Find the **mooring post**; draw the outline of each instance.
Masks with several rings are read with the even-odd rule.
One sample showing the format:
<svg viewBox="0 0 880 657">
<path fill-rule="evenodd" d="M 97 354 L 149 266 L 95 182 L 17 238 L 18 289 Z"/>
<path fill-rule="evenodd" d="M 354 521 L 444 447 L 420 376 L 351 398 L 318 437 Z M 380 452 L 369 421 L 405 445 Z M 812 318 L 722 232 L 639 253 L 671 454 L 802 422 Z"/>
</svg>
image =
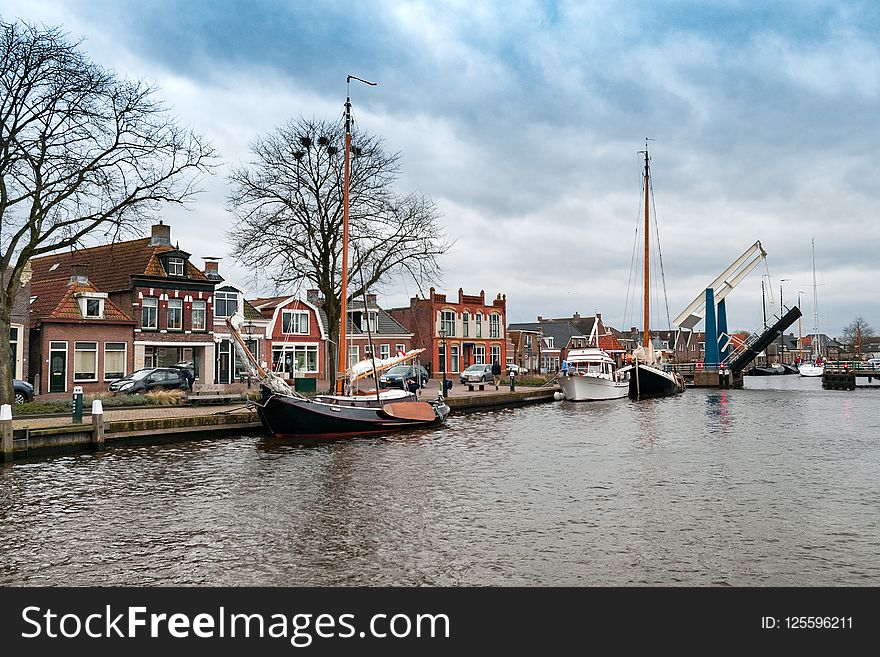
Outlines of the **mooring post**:
<svg viewBox="0 0 880 657">
<path fill-rule="evenodd" d="M 13 434 L 12 411 L 11 405 L 6 404 L 0 405 L 0 462 L 12 462 L 13 458 Z"/>
<path fill-rule="evenodd" d="M 92 444 L 97 451 L 102 451 L 105 446 L 105 437 L 103 413 L 103 407 L 100 399 L 95 399 L 92 404 L 92 423 L 93 427 L 92 438 Z"/>
</svg>

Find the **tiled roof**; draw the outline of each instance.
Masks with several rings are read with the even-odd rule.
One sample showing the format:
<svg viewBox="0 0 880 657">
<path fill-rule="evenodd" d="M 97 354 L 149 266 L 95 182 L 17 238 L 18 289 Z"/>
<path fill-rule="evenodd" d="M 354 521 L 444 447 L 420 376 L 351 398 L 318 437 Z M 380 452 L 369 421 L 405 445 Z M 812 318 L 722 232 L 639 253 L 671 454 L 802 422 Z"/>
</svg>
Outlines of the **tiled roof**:
<svg viewBox="0 0 880 657">
<path fill-rule="evenodd" d="M 73 264 L 85 265 L 88 279 L 97 291 L 112 293 L 131 289 L 131 276 L 142 275 L 160 277 L 167 276 L 157 255 L 166 252 L 179 250 L 169 245 L 149 246 L 150 238 L 119 242 L 73 251 L 66 251 L 35 258 L 30 261 L 33 271 L 31 283 L 31 295 L 36 297 L 30 308 L 31 317 L 36 321 L 50 317 L 66 294 Z M 203 272 L 187 260 L 187 276 L 188 280 L 209 281 Z M 126 318 L 125 313 L 114 306 Z"/>
<path fill-rule="evenodd" d="M 47 319 L 96 322 L 106 321 L 123 322 L 133 321 L 108 298 L 103 299 L 104 312 L 102 318 L 88 318 L 84 317 L 77 299 L 77 294 L 84 292 L 100 292 L 95 286 L 89 283 L 73 283 L 68 285 L 60 300 L 54 308 L 40 317 L 40 319 Z"/>
<path fill-rule="evenodd" d="M 52 254 L 32 259 L 33 281 L 61 280 L 67 281 L 70 276 L 72 263 L 80 263 L 87 266 L 88 278 L 98 289 L 108 292 L 115 292 L 131 289 L 131 275 L 141 275 L 165 277 L 167 275 L 157 257 L 161 253 L 178 250 L 170 245 L 149 246 L 150 238 L 119 242 L 83 249 Z M 188 261 L 186 274 L 188 278 L 203 281 L 208 281 L 204 273 Z"/>
</svg>

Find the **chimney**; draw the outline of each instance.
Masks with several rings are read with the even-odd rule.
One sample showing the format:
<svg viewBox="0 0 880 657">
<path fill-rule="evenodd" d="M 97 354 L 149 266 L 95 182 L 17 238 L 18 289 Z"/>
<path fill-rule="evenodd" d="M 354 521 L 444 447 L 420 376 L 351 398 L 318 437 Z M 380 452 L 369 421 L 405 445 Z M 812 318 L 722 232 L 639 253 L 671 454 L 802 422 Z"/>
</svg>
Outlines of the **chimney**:
<svg viewBox="0 0 880 657">
<path fill-rule="evenodd" d="M 204 273 L 209 280 L 222 281 L 223 277 L 219 273 L 219 258 L 209 257 L 203 257 L 204 263 Z"/>
<path fill-rule="evenodd" d="M 307 302 L 313 305 L 318 305 L 319 301 L 319 290 L 314 288 L 306 290 L 306 298 Z"/>
<path fill-rule="evenodd" d="M 580 317 L 579 312 L 575 312 L 573 315 L 573 319 L 576 320 L 580 320 L 581 316 Z"/>
<path fill-rule="evenodd" d="M 86 284 L 89 282 L 88 277 L 88 263 L 71 263 L 71 275 L 69 280 L 69 284 L 80 283 Z"/>
<path fill-rule="evenodd" d="M 151 238 L 147 246 L 171 245 L 170 234 L 170 226 L 166 225 L 160 220 L 158 224 L 151 225 Z"/>
</svg>

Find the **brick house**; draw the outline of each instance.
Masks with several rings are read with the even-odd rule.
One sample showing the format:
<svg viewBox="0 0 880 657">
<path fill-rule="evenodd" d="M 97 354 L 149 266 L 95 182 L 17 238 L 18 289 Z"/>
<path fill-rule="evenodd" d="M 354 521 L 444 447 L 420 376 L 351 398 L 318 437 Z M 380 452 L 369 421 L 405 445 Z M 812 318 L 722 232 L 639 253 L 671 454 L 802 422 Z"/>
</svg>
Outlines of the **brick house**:
<svg viewBox="0 0 880 657">
<path fill-rule="evenodd" d="M 444 294 L 438 294 L 432 286 L 428 299 L 412 298 L 408 307 L 390 309 L 388 314 L 413 334 L 413 347 L 426 349 L 421 358 L 423 364 L 434 377 L 445 371 L 447 374 L 460 372 L 472 364 L 498 362 L 504 367 L 507 359 L 506 295 L 499 294 L 490 302 L 486 302 L 484 290 L 478 295 L 466 295 L 459 287 L 457 298 L 453 301 Z"/>
<path fill-rule="evenodd" d="M 253 298 L 248 303 L 257 310 L 265 321 L 264 337 L 265 341 L 265 361 L 271 364 L 271 369 L 284 378 L 289 380 L 299 376 L 320 379 L 326 378 L 328 363 L 327 349 L 326 320 L 322 310 L 308 299 L 304 301 L 294 296 L 284 297 Z"/>
<path fill-rule="evenodd" d="M 330 363 L 330 338 L 326 332 L 327 320 L 318 290 L 309 289 L 305 301 L 292 297 L 280 297 L 255 299 L 250 302 L 268 321 L 266 336 L 273 369 L 284 374 L 286 378 L 293 378 L 294 371 L 306 377 L 330 379 L 338 364 Z M 366 294 L 366 301 L 351 300 L 347 307 L 346 341 L 350 365 L 366 357 L 372 346 L 378 358 L 386 358 L 398 352 L 405 352 L 412 348 L 412 334 L 379 307 L 374 294 Z"/>
<path fill-rule="evenodd" d="M 213 337 L 213 295 L 215 283 L 190 261 L 190 254 L 171 244 L 170 227 L 160 222 L 152 227 L 150 237 L 50 255 L 32 259 L 33 277 L 31 284 L 31 378 L 39 377 L 39 393 L 69 393 L 72 385 L 81 385 L 86 393 L 105 390 L 110 378 L 145 367 L 169 366 L 183 361 L 192 363 L 197 384 L 214 380 L 215 343 Z"/>
</svg>

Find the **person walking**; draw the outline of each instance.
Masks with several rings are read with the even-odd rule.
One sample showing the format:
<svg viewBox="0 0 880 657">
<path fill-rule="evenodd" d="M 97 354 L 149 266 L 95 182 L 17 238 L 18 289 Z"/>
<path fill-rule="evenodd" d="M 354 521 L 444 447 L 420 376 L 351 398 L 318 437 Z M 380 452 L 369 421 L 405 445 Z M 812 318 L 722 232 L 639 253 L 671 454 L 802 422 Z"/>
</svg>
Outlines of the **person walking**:
<svg viewBox="0 0 880 657">
<path fill-rule="evenodd" d="M 501 372 L 501 368 L 499 363 L 497 359 L 495 359 L 492 365 L 493 382 L 497 391 L 499 389 L 499 385 Z"/>
</svg>

